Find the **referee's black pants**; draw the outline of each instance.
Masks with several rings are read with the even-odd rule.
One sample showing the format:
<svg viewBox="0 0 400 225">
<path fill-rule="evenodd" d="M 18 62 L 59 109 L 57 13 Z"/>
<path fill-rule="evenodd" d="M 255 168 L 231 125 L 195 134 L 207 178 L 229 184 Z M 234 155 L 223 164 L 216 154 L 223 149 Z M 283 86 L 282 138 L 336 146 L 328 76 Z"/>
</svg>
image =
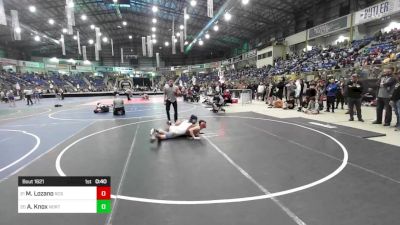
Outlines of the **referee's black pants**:
<svg viewBox="0 0 400 225">
<path fill-rule="evenodd" d="M 170 107 L 172 103 L 174 110 L 174 121 L 175 123 L 178 119 L 178 110 L 177 101 L 171 102 L 168 100 L 166 100 L 166 109 L 168 121 L 171 121 L 170 114 Z"/>
</svg>

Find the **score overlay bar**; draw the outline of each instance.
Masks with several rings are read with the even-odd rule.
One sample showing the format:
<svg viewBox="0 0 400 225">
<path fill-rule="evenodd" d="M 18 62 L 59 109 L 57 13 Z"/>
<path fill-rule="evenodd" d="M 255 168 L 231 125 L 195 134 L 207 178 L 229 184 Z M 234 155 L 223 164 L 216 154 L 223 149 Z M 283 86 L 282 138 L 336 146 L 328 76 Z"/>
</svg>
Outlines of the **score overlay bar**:
<svg viewBox="0 0 400 225">
<path fill-rule="evenodd" d="M 18 213 L 111 213 L 111 181 L 110 177 L 18 177 Z"/>
</svg>

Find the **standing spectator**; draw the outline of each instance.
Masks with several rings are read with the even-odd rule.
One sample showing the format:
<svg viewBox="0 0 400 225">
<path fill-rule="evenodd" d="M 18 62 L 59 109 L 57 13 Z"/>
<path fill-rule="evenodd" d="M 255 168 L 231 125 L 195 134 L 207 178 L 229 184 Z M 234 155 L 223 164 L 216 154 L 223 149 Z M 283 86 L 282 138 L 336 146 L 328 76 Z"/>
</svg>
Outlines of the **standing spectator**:
<svg viewBox="0 0 400 225">
<path fill-rule="evenodd" d="M 257 100 L 261 99 L 260 98 L 261 96 L 263 102 L 264 100 L 265 86 L 261 81 L 257 88 Z"/>
<path fill-rule="evenodd" d="M 334 113 L 335 105 L 335 101 L 337 89 L 337 85 L 332 77 L 331 79 L 330 77 L 329 83 L 326 88 L 327 102 L 327 107 L 326 112 L 329 112 L 330 110 L 331 107 L 332 109 L 332 113 Z"/>
<path fill-rule="evenodd" d="M 394 110 L 396 114 L 397 120 L 396 127 L 395 131 L 399 131 L 400 129 L 400 73 L 397 73 L 397 84 L 395 85 L 395 89 L 391 98 L 391 102 L 393 106 Z"/>
<path fill-rule="evenodd" d="M 276 88 L 277 89 L 275 95 L 278 99 L 282 100 L 283 98 L 283 93 L 285 85 L 284 80 L 283 78 L 279 78 L 279 82 L 277 83 Z"/>
<path fill-rule="evenodd" d="M 347 84 L 348 95 L 349 113 L 350 117 L 349 121 L 354 121 L 354 106 L 356 109 L 357 113 L 358 121 L 363 122 L 361 108 L 361 102 L 363 87 L 362 83 L 358 80 L 358 74 L 354 74 L 350 77 L 352 78 Z"/>
<path fill-rule="evenodd" d="M 342 78 L 340 78 L 339 82 L 337 84 L 337 89 L 338 87 L 336 94 L 336 108 L 337 110 L 340 102 L 341 105 L 341 109 L 344 109 L 345 98 L 344 97 L 344 85 L 345 87 L 344 79 Z"/>
<path fill-rule="evenodd" d="M 14 94 L 13 90 L 9 90 L 7 94 L 8 101 L 10 105 L 10 107 L 16 107 Z"/>
<path fill-rule="evenodd" d="M 375 124 L 382 124 L 383 109 L 384 110 L 385 108 L 385 117 L 384 126 L 390 126 L 391 121 L 392 117 L 392 108 L 389 103 L 390 102 L 390 98 L 394 90 L 395 84 L 396 84 L 396 80 L 391 76 L 393 76 L 394 68 L 392 67 L 387 67 L 383 69 L 383 74 L 379 80 L 377 85 L 379 88 L 378 93 L 376 113 L 376 120 L 372 123 Z"/>
<path fill-rule="evenodd" d="M 166 106 L 166 108 L 168 123 L 171 124 L 170 112 L 170 108 L 171 104 L 173 105 L 174 109 L 174 121 L 175 123 L 178 119 L 178 108 L 176 95 L 180 95 L 180 91 L 178 87 L 174 85 L 174 81 L 169 79 L 168 84 L 165 85 L 164 90 L 164 103 Z"/>
</svg>

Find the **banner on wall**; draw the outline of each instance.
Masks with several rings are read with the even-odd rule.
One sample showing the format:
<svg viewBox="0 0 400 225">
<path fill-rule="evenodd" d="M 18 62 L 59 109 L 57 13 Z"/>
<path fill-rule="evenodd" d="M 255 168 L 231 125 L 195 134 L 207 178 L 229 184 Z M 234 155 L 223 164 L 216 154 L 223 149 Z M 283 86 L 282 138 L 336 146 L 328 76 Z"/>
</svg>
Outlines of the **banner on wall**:
<svg viewBox="0 0 400 225">
<path fill-rule="evenodd" d="M 24 67 L 35 68 L 44 68 L 44 64 L 39 62 L 23 61 L 19 61 L 18 64 L 18 66 Z"/>
<path fill-rule="evenodd" d="M 396 0 L 386 0 L 386 1 L 373 5 L 362 10 L 358 11 L 354 14 L 354 24 L 357 25 L 365 23 L 371 21 L 376 20 L 381 18 L 395 13 L 400 11 L 400 1 Z"/>
<path fill-rule="evenodd" d="M 314 27 L 309 29 L 308 32 L 308 39 L 312 39 L 329 34 L 338 31 L 345 29 L 349 27 L 350 27 L 349 18 L 350 15 L 347 15 L 328 22 Z"/>
</svg>

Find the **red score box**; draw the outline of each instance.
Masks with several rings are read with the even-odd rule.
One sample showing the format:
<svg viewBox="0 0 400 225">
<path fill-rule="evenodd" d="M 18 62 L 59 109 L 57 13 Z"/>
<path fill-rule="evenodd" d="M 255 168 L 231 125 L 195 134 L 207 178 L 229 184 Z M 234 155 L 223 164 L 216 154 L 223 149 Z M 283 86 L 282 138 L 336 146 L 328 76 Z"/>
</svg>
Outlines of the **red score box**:
<svg viewBox="0 0 400 225">
<path fill-rule="evenodd" d="M 111 197 L 111 187 L 109 186 L 105 187 L 101 186 L 102 187 L 97 187 L 97 200 L 109 200 Z"/>
</svg>

